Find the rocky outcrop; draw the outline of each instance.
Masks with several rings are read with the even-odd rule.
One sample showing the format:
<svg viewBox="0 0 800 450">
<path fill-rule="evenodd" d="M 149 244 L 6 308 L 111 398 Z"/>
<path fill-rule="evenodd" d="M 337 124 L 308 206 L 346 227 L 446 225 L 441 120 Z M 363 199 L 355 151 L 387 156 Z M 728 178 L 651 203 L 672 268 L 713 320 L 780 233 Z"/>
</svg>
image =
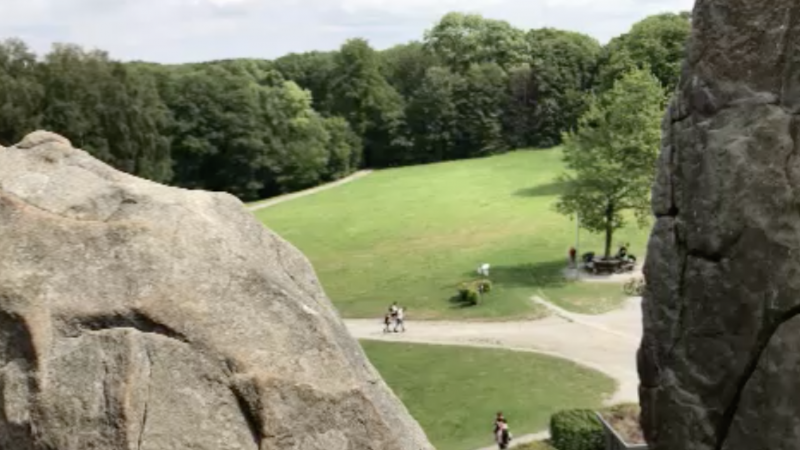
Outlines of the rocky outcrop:
<svg viewBox="0 0 800 450">
<path fill-rule="evenodd" d="M 324 294 L 308 261 L 293 247 L 261 225 L 231 195 L 170 188 L 118 172 L 51 133 L 36 132 L 12 148 L 0 148 L 0 449 L 7 450 L 204 450 L 431 450 L 423 432 L 376 373 Z"/>
<path fill-rule="evenodd" d="M 641 383 L 642 423 L 652 450 L 796 450 L 800 444 L 800 336 L 800 199 L 800 120 L 800 3 L 794 0 L 698 0 L 694 9 L 692 38 L 678 91 L 664 119 L 663 143 L 652 205 L 657 218 L 649 244 L 645 272 L 648 284 L 644 302 L 644 336 L 638 357 Z"/>
</svg>

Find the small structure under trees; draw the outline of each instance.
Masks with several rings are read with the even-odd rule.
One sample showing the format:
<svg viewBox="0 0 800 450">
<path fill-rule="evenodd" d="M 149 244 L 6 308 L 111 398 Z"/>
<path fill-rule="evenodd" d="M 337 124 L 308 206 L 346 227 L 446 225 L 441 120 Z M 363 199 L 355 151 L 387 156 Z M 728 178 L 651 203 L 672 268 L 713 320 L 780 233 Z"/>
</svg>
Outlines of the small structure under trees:
<svg viewBox="0 0 800 450">
<path fill-rule="evenodd" d="M 647 71 L 635 69 L 628 72 L 615 82 L 613 88 L 601 94 L 580 120 L 579 129 L 575 132 L 566 134 L 564 138 L 564 158 L 568 171 L 560 177 L 567 187 L 557 205 L 558 211 L 566 215 L 580 214 L 582 227 L 590 231 L 605 233 L 605 259 L 611 256 L 613 233 L 624 226 L 626 221 L 625 211 L 633 212 L 641 225 L 645 224 L 650 212 L 650 191 L 654 175 L 654 168 L 660 145 L 660 127 L 664 103 L 664 93 L 659 81 Z"/>
</svg>

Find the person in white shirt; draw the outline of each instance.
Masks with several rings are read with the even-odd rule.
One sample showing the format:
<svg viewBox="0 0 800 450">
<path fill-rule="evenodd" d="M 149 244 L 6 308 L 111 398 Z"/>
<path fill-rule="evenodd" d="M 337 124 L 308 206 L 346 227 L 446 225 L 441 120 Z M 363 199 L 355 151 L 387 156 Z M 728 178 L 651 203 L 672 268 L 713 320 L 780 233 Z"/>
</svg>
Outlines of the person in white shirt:
<svg viewBox="0 0 800 450">
<path fill-rule="evenodd" d="M 404 309 L 403 307 L 399 307 L 396 314 L 394 332 L 398 332 L 398 327 L 402 328 L 402 332 L 405 332 L 404 321 Z"/>
</svg>

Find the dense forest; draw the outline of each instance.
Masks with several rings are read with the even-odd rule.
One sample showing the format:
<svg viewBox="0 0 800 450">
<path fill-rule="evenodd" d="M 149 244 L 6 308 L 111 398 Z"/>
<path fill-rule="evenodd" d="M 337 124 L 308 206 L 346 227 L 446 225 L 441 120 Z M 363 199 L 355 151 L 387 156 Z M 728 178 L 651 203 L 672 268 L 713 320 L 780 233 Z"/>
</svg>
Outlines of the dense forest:
<svg viewBox="0 0 800 450">
<path fill-rule="evenodd" d="M 378 51 L 361 39 L 348 40 L 338 51 L 292 54 L 273 60 L 228 60 L 196 64 L 170 65 L 117 61 L 104 52 L 59 43 L 46 55 L 35 55 L 24 42 L 12 38 L 0 43 L 0 145 L 11 145 L 32 130 L 42 128 L 67 136 L 74 145 L 129 173 L 178 186 L 231 192 L 244 200 L 263 198 L 340 178 L 358 169 L 390 167 L 490 155 L 521 147 L 546 147 L 559 144 L 563 133 L 573 130 L 596 96 L 614 85 L 615 80 L 634 67 L 651 71 L 667 93 L 675 88 L 690 27 L 689 13 L 650 16 L 604 46 L 587 35 L 554 29 L 520 30 L 505 22 L 470 14 L 449 13 L 424 34 L 422 40 Z"/>
</svg>

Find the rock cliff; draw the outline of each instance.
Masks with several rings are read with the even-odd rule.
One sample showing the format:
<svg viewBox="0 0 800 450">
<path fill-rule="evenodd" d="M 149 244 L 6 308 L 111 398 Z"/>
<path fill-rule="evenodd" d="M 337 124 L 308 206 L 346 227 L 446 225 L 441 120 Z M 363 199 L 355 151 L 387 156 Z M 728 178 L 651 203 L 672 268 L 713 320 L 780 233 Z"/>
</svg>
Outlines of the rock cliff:
<svg viewBox="0 0 800 450">
<path fill-rule="evenodd" d="M 638 357 L 643 427 L 652 450 L 795 450 L 800 444 L 800 267 L 800 120 L 800 3 L 795 0 L 698 0 L 693 14 L 693 33 L 679 87 L 665 117 L 662 149 L 652 205 L 657 218 L 649 244 L 645 272 L 648 286 L 643 305 L 644 335 Z"/>
<path fill-rule="evenodd" d="M 71 146 L 65 138 L 46 132 L 34 132 L 13 148 L 0 148 L 0 450 L 204 450 L 432 450 L 423 432 L 372 367 L 323 292 L 309 263 L 301 253 L 255 220 L 232 195 L 171 188 L 123 174 Z"/>
</svg>

